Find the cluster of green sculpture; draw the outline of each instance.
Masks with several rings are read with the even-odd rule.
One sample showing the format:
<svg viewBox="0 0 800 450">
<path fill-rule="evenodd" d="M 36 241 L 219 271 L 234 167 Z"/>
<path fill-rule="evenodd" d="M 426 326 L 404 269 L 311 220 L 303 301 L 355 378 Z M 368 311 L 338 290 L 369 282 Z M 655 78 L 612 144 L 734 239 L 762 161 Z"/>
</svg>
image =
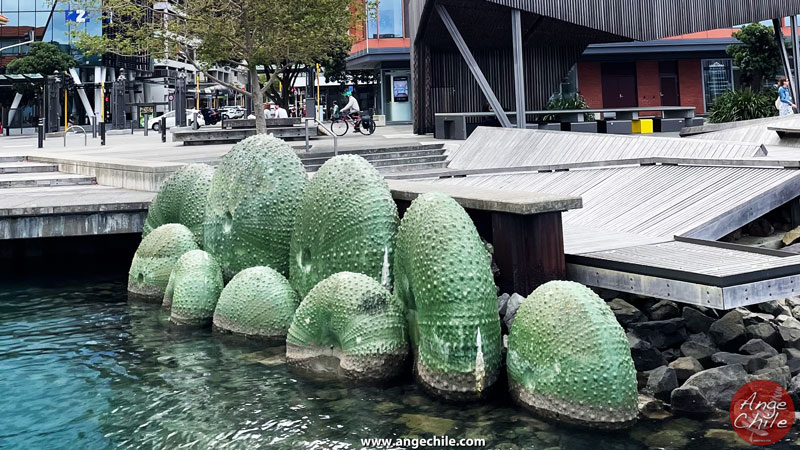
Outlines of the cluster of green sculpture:
<svg viewBox="0 0 800 450">
<path fill-rule="evenodd" d="M 286 360 L 291 367 L 358 380 L 383 380 L 402 374 L 411 353 L 416 379 L 429 393 L 449 400 L 473 400 L 485 397 L 498 380 L 502 364 L 502 338 L 490 255 L 466 212 L 455 200 L 441 193 L 427 193 L 413 201 L 401 221 L 387 183 L 365 159 L 352 155 L 336 156 L 324 164 L 310 182 L 299 158 L 287 144 L 270 136 L 258 135 L 240 142 L 224 157 L 217 171 L 201 165 L 186 166 L 166 181 L 150 209 L 142 243 L 134 256 L 129 275 L 130 295 L 160 301 L 170 310 L 170 321 L 179 325 L 213 325 L 215 330 L 262 339 L 271 344 L 286 343 Z M 625 334 L 607 305 L 589 289 L 571 282 L 552 282 L 538 288 L 519 309 L 509 337 L 507 359 L 509 384 L 513 398 L 538 414 L 573 424 L 611 429 L 629 426 L 637 417 L 636 377 Z"/>
<path fill-rule="evenodd" d="M 201 326 L 210 323 L 219 297 L 224 285 L 220 266 L 213 257 L 203 250 L 193 250 L 182 255 L 178 260 L 171 274 L 164 298 L 163 305 L 171 308 L 170 321 L 179 325 L 196 325 Z"/>
<path fill-rule="evenodd" d="M 415 356 L 415 373 L 422 386 L 436 394 L 449 399 L 479 399 L 497 379 L 501 361 L 501 333 L 496 291 L 487 251 L 468 215 L 452 198 L 440 193 L 428 193 L 417 198 L 406 212 L 401 222 L 396 240 L 395 261 L 395 295 L 405 304 L 412 346 Z"/>
<path fill-rule="evenodd" d="M 631 425 L 638 417 L 636 373 L 625 333 L 604 301 L 587 287 L 574 282 L 554 281 L 545 284 L 536 289 L 521 306 L 516 315 L 508 340 L 507 366 L 511 393 L 516 400 L 536 413 L 573 424 L 610 429 L 623 428 Z"/>
<path fill-rule="evenodd" d="M 332 365 L 326 365 L 326 359 L 331 360 L 346 378 L 366 380 L 381 380 L 399 375 L 408 353 L 406 330 L 402 307 L 390 293 L 375 280 L 363 274 L 342 272 L 333 275 L 318 283 L 303 300 L 296 311 L 287 335 L 287 362 L 301 368 L 311 370 L 330 370 Z"/>
<path fill-rule="evenodd" d="M 285 341 L 287 332 L 295 312 L 300 303 L 300 298 L 284 276 L 273 269 L 265 266 L 247 268 L 235 275 L 223 290 L 214 312 L 213 323 L 215 329 L 245 336 L 263 339 L 275 344 L 281 344 Z"/>
<path fill-rule="evenodd" d="M 314 176 L 306 188 L 291 241 L 290 280 L 301 296 L 305 296 L 317 283 L 333 274 L 344 271 L 363 273 L 375 279 L 385 286 L 391 286 L 390 263 L 392 259 L 393 240 L 397 230 L 398 218 L 396 205 L 386 182 L 373 166 L 361 157 L 353 155 L 341 155 L 333 158 L 326 162 Z"/>
<path fill-rule="evenodd" d="M 211 182 L 205 213 L 204 236 L 204 248 L 216 258 L 221 266 L 226 281 L 245 268 L 266 265 L 288 277 L 289 271 L 289 246 L 296 216 L 308 178 L 302 163 L 293 150 L 283 141 L 268 135 L 257 135 L 239 142 L 222 159 Z"/>
</svg>

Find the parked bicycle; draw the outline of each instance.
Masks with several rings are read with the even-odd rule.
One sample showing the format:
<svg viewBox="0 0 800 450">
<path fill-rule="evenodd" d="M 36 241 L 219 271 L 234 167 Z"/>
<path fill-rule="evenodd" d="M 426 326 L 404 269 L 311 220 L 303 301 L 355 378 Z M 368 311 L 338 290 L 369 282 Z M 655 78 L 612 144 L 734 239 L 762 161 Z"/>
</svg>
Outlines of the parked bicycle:
<svg viewBox="0 0 800 450">
<path fill-rule="evenodd" d="M 333 115 L 331 121 L 331 131 L 338 136 L 344 136 L 348 131 L 350 127 L 350 124 L 364 135 L 371 135 L 374 133 L 376 126 L 372 116 L 372 110 L 367 111 L 361 111 L 355 118 L 349 115 L 336 112 Z"/>
</svg>

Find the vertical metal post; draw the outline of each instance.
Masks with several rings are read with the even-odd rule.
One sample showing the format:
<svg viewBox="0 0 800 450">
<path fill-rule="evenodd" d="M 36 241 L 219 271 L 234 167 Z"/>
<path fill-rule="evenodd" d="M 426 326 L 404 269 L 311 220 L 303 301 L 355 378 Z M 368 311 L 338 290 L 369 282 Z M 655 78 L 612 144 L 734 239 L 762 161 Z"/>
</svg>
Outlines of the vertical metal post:
<svg viewBox="0 0 800 450">
<path fill-rule="evenodd" d="M 44 130 L 43 119 L 40 119 L 40 122 L 39 122 L 37 131 L 38 135 L 38 148 L 43 148 L 43 142 Z"/>
<path fill-rule="evenodd" d="M 92 127 L 93 139 L 97 137 L 97 113 L 95 113 L 94 118 L 94 119 L 92 122 Z"/>
<path fill-rule="evenodd" d="M 144 136 L 148 136 L 149 126 L 149 114 L 145 114 L 143 115 L 144 121 Z"/>
<path fill-rule="evenodd" d="M 104 121 L 100 123 L 100 131 L 101 145 L 104 146 L 106 145 L 106 122 Z"/>
<path fill-rule="evenodd" d="M 193 120 L 192 129 L 195 130 L 199 129 L 198 118 L 198 113 L 199 112 L 195 111 L 193 113 Z"/>
<path fill-rule="evenodd" d="M 798 27 L 797 19 L 797 15 L 792 15 L 790 19 L 792 46 L 793 57 L 794 75 L 796 82 L 800 82 L 800 40 L 798 37 L 797 27 Z M 795 104 L 797 100 L 795 97 Z"/>
<path fill-rule="evenodd" d="M 308 153 L 309 151 L 309 126 L 308 121 L 309 123 L 309 119 L 307 116 L 304 120 L 305 126 L 305 152 Z"/>
<path fill-rule="evenodd" d="M 517 128 L 526 128 L 525 105 L 524 64 L 522 46 L 522 34 L 521 11 L 516 9 L 511 10 L 512 28 L 512 35 L 515 85 L 517 120 Z"/>
<path fill-rule="evenodd" d="M 161 121 L 160 127 L 161 139 L 162 143 L 166 143 L 166 118 L 162 116 Z"/>
<path fill-rule="evenodd" d="M 131 128 L 131 132 L 132 136 L 134 134 L 135 124 L 135 120 L 133 116 L 132 117 L 130 124 Z"/>
<path fill-rule="evenodd" d="M 788 53 L 786 48 L 784 36 L 782 30 L 782 19 L 773 19 L 773 25 L 775 34 L 786 76 L 789 81 L 789 84 L 793 101 L 797 101 L 798 87 L 796 82 L 797 80 L 792 72 L 792 67 L 790 63 Z"/>
</svg>

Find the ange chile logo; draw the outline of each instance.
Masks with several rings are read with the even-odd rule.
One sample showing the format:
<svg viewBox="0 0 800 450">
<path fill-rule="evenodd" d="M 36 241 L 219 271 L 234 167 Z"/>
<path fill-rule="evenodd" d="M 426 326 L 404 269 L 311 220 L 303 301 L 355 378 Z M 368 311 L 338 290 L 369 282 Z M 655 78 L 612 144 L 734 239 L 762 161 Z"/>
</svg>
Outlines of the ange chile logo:
<svg viewBox="0 0 800 450">
<path fill-rule="evenodd" d="M 784 388 L 773 382 L 760 380 L 747 383 L 735 394 L 730 407 L 730 418 L 734 431 L 747 442 L 754 445 L 769 445 L 774 444 L 784 438 L 793 425 L 795 413 L 794 405 L 790 396 Z"/>
</svg>

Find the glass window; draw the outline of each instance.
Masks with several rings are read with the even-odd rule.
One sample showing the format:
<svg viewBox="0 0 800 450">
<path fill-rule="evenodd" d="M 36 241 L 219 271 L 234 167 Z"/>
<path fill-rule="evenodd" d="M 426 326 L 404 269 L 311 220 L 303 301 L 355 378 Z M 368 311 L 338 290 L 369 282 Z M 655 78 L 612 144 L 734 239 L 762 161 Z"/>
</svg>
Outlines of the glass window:
<svg viewBox="0 0 800 450">
<path fill-rule="evenodd" d="M 713 104 L 717 97 L 728 91 L 733 89 L 733 83 L 732 60 L 728 59 L 717 59 L 713 60 L 702 60 L 703 82 L 706 110 L 712 109 Z"/>
<path fill-rule="evenodd" d="M 0 0 L 2 7 L 2 11 L 8 12 L 12 12 L 12 11 L 16 12 L 19 8 L 18 7 L 19 5 L 18 0 Z M 4 13 L 4 15 L 6 15 L 7 16 L 8 15 Z"/>
<path fill-rule="evenodd" d="M 402 0 L 383 0 L 379 2 L 378 11 L 378 32 L 380 38 L 394 38 L 403 36 L 403 4 Z"/>
<path fill-rule="evenodd" d="M 368 31 L 367 29 L 368 38 L 374 39 L 378 37 L 377 21 L 375 17 L 370 17 L 368 20 Z"/>
</svg>

